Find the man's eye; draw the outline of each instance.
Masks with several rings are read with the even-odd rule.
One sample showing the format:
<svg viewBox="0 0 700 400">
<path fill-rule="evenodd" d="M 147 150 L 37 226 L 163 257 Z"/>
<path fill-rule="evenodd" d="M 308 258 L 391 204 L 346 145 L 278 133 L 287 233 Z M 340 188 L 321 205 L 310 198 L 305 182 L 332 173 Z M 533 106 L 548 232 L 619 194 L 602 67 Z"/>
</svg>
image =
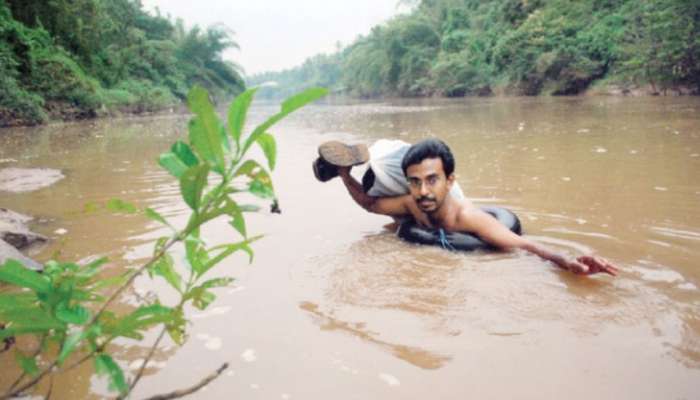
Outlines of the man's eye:
<svg viewBox="0 0 700 400">
<path fill-rule="evenodd" d="M 428 183 L 431 185 L 433 185 L 437 183 L 438 179 L 436 176 L 432 176 L 428 178 Z"/>
</svg>

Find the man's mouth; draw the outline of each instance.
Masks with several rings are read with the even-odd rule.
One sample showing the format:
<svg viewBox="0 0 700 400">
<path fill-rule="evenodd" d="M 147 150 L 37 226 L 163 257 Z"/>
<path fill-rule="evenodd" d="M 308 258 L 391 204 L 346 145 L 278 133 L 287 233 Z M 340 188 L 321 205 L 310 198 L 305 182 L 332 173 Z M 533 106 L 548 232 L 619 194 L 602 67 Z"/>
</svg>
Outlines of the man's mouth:
<svg viewBox="0 0 700 400">
<path fill-rule="evenodd" d="M 420 198 L 417 203 L 422 208 L 428 208 L 435 204 L 435 200 L 426 198 Z"/>
</svg>

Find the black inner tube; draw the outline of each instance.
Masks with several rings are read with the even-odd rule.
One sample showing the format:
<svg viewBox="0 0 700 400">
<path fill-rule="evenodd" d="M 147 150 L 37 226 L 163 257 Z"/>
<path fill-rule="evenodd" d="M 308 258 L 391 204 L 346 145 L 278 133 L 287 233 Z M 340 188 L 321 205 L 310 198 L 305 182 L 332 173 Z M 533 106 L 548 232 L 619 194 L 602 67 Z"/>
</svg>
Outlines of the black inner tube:
<svg viewBox="0 0 700 400">
<path fill-rule="evenodd" d="M 401 239 L 414 243 L 439 246 L 450 250 L 471 251 L 479 249 L 488 250 L 496 249 L 493 246 L 483 241 L 476 235 L 466 232 L 447 232 L 441 229 L 430 229 L 419 226 L 414 220 L 409 220 L 402 223 L 398 229 L 397 234 Z M 481 210 L 491 215 L 513 232 L 518 235 L 522 235 L 522 230 L 520 220 L 513 212 L 507 209 L 499 207 L 480 207 Z"/>
</svg>

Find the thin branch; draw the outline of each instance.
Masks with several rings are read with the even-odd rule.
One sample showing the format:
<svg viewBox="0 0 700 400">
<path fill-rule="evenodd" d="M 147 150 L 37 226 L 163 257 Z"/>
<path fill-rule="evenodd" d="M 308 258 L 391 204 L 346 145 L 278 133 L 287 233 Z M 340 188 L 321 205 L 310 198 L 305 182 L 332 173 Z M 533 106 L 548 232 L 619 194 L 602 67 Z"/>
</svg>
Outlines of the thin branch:
<svg viewBox="0 0 700 400">
<path fill-rule="evenodd" d="M 159 344 L 164 337 L 167 328 L 163 328 L 157 339 L 152 346 L 147 356 L 144 360 L 129 388 L 129 393 L 132 391 L 141 378 L 145 370 L 148 363 L 153 356 Z"/>
<path fill-rule="evenodd" d="M 128 280 L 109 297 L 99 310 L 86 325 L 86 329 L 94 324 L 108 306 L 113 301 L 128 287 L 132 284 L 136 277 L 142 273 L 161 257 L 165 254 L 165 252 L 183 237 L 187 236 L 184 234 L 173 238 L 156 254 L 149 259 L 149 261 L 133 273 Z M 31 380 L 18 388 L 9 390 L 4 394 L 0 396 L 0 400 L 8 399 L 35 385 L 57 366 L 59 359 L 55 359 L 51 364 Z"/>
<path fill-rule="evenodd" d="M 49 388 L 44 400 L 50 400 L 53 391 L 54 381 L 54 376 L 52 375 L 51 374 Z"/>
<path fill-rule="evenodd" d="M 192 224 L 191 221 L 182 233 L 171 238 L 158 253 L 154 254 L 145 264 L 140 267 L 131 275 L 127 281 L 114 292 L 110 296 L 89 321 L 85 326 L 86 329 L 93 325 L 104 312 L 107 308 L 126 288 L 130 287 L 135 279 L 158 260 L 176 243 L 187 237 L 191 232 L 200 227 L 201 224 Z M 57 367 L 59 359 L 55 359 L 49 366 L 36 375 L 33 379 L 17 388 L 11 388 L 5 393 L 0 396 L 0 400 L 5 400 L 15 396 L 40 382 L 43 378 Z M 230 179 L 225 178 L 214 190 L 219 197 L 221 188 L 226 186 Z M 212 204 L 212 199 L 208 199 L 201 211 L 202 216 L 207 213 Z M 86 357 L 73 366 L 80 364 L 90 358 Z M 21 375 L 17 384 L 23 377 Z"/>
<path fill-rule="evenodd" d="M 43 348 L 46 338 L 46 334 L 42 335 L 41 339 L 37 348 L 31 357 L 34 359 L 40 354 L 42 348 Z M 23 371 L 20 375 L 13 383 L 10 387 L 9 390 L 11 390 L 15 388 L 23 379 L 26 375 L 26 372 Z"/>
<path fill-rule="evenodd" d="M 225 363 L 215 371 L 198 383 L 190 388 L 177 390 L 172 392 L 153 396 L 143 400 L 167 400 L 174 399 L 186 396 L 195 392 L 207 385 L 220 376 L 223 371 L 229 367 L 228 363 Z"/>
</svg>

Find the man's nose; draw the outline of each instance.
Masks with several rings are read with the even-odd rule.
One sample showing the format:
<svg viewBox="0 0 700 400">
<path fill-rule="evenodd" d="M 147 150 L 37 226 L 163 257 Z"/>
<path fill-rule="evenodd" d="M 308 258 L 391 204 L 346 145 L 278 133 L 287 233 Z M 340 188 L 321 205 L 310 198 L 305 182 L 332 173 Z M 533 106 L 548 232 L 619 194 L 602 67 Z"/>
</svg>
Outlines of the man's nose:
<svg viewBox="0 0 700 400">
<path fill-rule="evenodd" d="M 422 196 L 425 195 L 429 194 L 428 187 L 428 186 L 425 182 L 421 182 L 420 185 L 420 193 Z"/>
</svg>

